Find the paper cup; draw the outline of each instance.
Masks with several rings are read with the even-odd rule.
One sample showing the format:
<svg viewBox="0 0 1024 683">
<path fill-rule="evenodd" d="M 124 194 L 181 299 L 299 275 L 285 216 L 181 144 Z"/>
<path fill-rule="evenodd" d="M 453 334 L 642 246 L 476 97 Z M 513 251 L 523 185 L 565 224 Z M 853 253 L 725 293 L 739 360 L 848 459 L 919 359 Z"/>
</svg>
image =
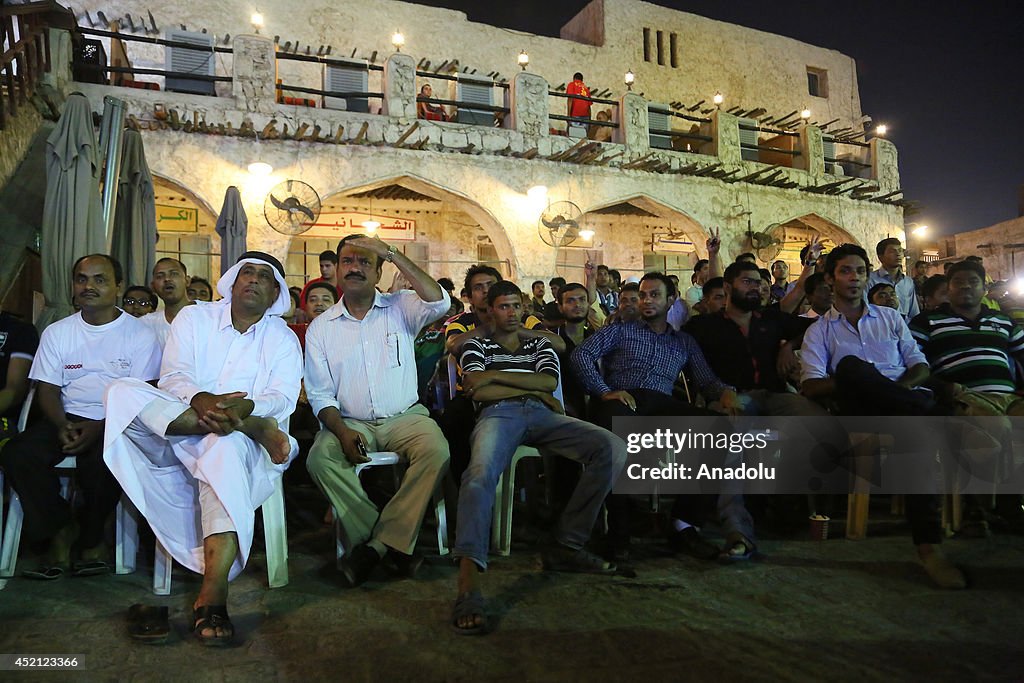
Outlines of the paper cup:
<svg viewBox="0 0 1024 683">
<path fill-rule="evenodd" d="M 809 532 L 810 540 L 815 541 L 822 541 L 827 540 L 828 536 L 829 517 L 821 515 L 814 515 L 809 518 Z"/>
</svg>

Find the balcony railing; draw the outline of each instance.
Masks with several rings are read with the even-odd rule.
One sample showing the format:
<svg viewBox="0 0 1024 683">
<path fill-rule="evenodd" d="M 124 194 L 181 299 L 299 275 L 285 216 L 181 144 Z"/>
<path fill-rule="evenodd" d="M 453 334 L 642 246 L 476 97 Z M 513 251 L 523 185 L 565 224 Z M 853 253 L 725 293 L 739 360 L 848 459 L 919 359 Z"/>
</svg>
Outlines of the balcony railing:
<svg viewBox="0 0 1024 683">
<path fill-rule="evenodd" d="M 54 10 L 53 3 L 40 2 L 21 5 L 0 7 L 0 44 L 3 48 L 0 63 L 0 130 L 5 128 L 10 117 L 16 116 L 19 107 L 26 106 L 43 74 L 50 71 L 50 51 L 46 15 Z"/>
</svg>

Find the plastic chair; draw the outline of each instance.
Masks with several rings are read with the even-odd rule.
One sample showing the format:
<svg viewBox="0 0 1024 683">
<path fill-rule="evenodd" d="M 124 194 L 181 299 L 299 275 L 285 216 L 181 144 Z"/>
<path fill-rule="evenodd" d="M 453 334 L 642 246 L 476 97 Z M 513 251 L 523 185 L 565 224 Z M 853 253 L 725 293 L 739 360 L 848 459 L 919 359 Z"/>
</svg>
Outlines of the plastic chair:
<svg viewBox="0 0 1024 683">
<path fill-rule="evenodd" d="M 449 554 L 446 506 L 443 490 L 443 483 L 440 483 L 434 493 L 433 498 L 437 523 L 437 538 L 439 555 L 443 556 Z M 365 468 L 389 465 L 394 466 L 400 462 L 400 457 L 396 452 L 368 452 L 370 462 L 360 463 L 355 468 L 357 478 Z M 340 569 L 340 563 L 346 551 L 346 547 L 351 547 L 350 539 L 346 538 L 341 524 L 338 510 L 332 507 L 334 522 L 336 553 L 336 560 Z M 396 474 L 396 487 L 399 482 Z"/>
</svg>

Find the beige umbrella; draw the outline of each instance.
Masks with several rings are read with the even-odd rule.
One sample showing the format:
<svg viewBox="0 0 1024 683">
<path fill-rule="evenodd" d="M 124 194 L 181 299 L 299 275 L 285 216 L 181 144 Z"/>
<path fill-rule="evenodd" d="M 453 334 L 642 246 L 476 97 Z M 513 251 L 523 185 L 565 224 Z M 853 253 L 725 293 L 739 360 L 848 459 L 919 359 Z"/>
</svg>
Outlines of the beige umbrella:
<svg viewBox="0 0 1024 683">
<path fill-rule="evenodd" d="M 149 282 L 155 261 L 155 254 L 157 237 L 153 181 L 145 156 L 141 133 L 133 130 L 126 130 L 124 140 L 115 213 L 111 254 L 120 261 L 124 269 L 126 283 L 145 284 Z"/>
<path fill-rule="evenodd" d="M 71 267 L 79 256 L 106 251 L 99 182 L 102 162 L 92 121 L 92 113 L 88 99 L 80 93 L 71 93 L 57 126 L 47 139 L 47 184 L 41 230 L 42 282 L 46 305 L 37 323 L 40 329 L 72 313 L 71 296 Z"/>
</svg>

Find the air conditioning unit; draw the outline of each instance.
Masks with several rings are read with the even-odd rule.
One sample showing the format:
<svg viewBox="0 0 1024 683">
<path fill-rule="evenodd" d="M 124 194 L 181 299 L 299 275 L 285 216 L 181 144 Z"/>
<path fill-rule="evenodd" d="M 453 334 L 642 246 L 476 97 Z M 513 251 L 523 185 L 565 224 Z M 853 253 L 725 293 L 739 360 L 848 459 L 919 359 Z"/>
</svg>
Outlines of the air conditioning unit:
<svg viewBox="0 0 1024 683">
<path fill-rule="evenodd" d="M 368 71 L 365 64 L 357 62 L 350 65 L 325 65 L 323 71 L 323 81 L 322 90 L 330 92 L 368 92 Z M 341 97 L 323 96 L 323 107 L 327 109 L 336 109 L 364 113 L 369 113 L 369 103 L 367 98 L 361 97 L 339 98 Z"/>
<path fill-rule="evenodd" d="M 755 119 L 749 118 L 738 118 L 739 134 L 739 140 L 741 147 L 741 156 L 743 160 L 754 161 L 758 161 L 759 155 L 759 150 L 755 149 L 758 144 L 758 131 L 756 130 L 758 123 Z M 748 130 L 745 128 L 753 128 L 753 130 Z"/>
<path fill-rule="evenodd" d="M 198 46 L 194 50 L 188 48 L 165 46 L 165 67 L 168 71 L 186 74 L 213 76 L 215 72 L 215 63 L 214 40 L 212 34 L 174 30 L 168 30 L 165 34 L 166 40 Z M 182 76 L 166 76 L 165 83 L 165 91 L 215 96 L 215 83 L 211 81 L 192 79 Z"/>
<path fill-rule="evenodd" d="M 671 125 L 669 121 L 669 115 L 663 111 L 656 111 L 651 108 L 662 110 L 668 110 L 668 106 L 663 104 L 658 104 L 650 103 L 648 111 L 648 120 L 649 130 L 671 130 Z M 672 149 L 672 137 L 665 135 L 659 135 L 651 133 L 649 137 L 649 144 L 651 148 L 666 149 Z"/>
<path fill-rule="evenodd" d="M 472 109 L 471 104 L 479 104 L 493 107 L 493 81 L 461 79 L 457 80 L 456 95 L 456 100 L 462 103 L 457 110 L 456 122 L 485 126 L 493 126 L 495 119 L 494 112 L 489 110 Z"/>
</svg>

